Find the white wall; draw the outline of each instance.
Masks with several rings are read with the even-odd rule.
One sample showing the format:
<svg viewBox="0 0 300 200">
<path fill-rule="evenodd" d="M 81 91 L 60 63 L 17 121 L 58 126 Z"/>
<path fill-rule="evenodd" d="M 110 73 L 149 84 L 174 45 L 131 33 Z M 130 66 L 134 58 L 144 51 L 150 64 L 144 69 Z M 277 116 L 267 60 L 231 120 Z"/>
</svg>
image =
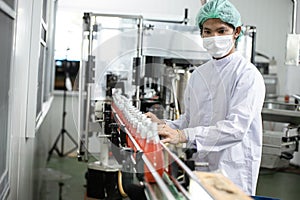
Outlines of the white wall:
<svg viewBox="0 0 300 200">
<path fill-rule="evenodd" d="M 35 52 L 35 55 L 31 55 L 33 44 L 39 46 L 40 42 L 39 33 L 37 38 L 32 38 L 32 31 L 37 29 L 40 32 L 39 23 L 33 27 L 33 13 L 41 11 L 41 4 L 39 8 L 35 7 L 37 2 L 34 0 L 17 0 L 16 4 L 15 36 L 11 72 L 10 92 L 9 96 L 10 100 L 9 111 L 9 130 L 8 132 L 10 144 L 9 153 L 9 181 L 10 189 L 8 199 L 13 200 L 23 199 L 28 200 L 39 199 L 39 190 L 41 183 L 41 177 L 39 172 L 46 166 L 47 151 L 49 150 L 51 133 L 51 127 L 41 131 L 46 124 L 42 123 L 41 128 L 37 131 L 35 126 L 29 128 L 28 124 L 32 122 L 28 117 L 28 109 L 36 107 L 36 103 L 29 100 L 29 89 L 33 90 L 38 87 L 33 83 L 34 87 L 28 87 L 34 79 L 31 69 L 39 69 L 39 64 L 34 65 L 30 56 L 33 56 L 35 60 L 39 58 L 39 51 Z M 52 11 L 55 0 L 47 1 L 51 6 L 47 8 Z M 35 117 L 35 113 L 33 113 L 33 124 L 36 124 Z M 35 137 L 27 138 L 26 135 L 35 135 Z M 32 98 L 37 98 L 36 94 Z M 49 30 L 52 27 L 48 26 Z"/>
<path fill-rule="evenodd" d="M 27 2 L 23 1 L 19 1 L 17 10 L 16 43 L 14 63 L 14 67 L 12 69 L 12 74 L 14 74 L 11 86 L 12 93 L 11 97 L 12 101 L 11 106 L 11 113 L 13 120 L 11 123 L 11 148 L 12 150 L 10 156 L 10 199 L 17 199 L 21 197 L 18 195 L 25 195 L 25 199 L 32 198 L 31 193 L 32 189 L 30 185 L 25 183 L 31 178 L 31 167 L 33 159 L 32 152 L 32 146 L 25 140 L 26 119 L 28 80 L 28 70 L 30 49 L 28 48 L 30 45 L 30 41 L 32 9 L 31 1 Z M 29 191 L 27 194 L 21 189 Z M 22 168 L 18 167 L 22 165 Z M 20 186 L 24 185 L 24 187 Z"/>
<path fill-rule="evenodd" d="M 286 46 L 287 34 L 291 33 L 292 19 L 292 11 L 293 5 L 291 0 L 287 1 L 277 0 L 254 0 L 248 1 L 230 0 L 237 8 L 240 12 L 242 17 L 243 24 L 253 25 L 257 27 L 257 33 L 256 50 L 270 57 L 270 58 L 274 56 L 277 62 L 279 82 L 279 90 L 280 94 L 286 94 L 288 90 L 286 87 L 286 82 L 287 68 L 285 65 Z M 299 24 L 300 20 L 300 16 L 299 11 L 297 17 L 298 22 L 297 33 L 300 33 L 300 28 Z M 298 12 L 300 9 L 300 5 L 298 2 Z"/>
</svg>

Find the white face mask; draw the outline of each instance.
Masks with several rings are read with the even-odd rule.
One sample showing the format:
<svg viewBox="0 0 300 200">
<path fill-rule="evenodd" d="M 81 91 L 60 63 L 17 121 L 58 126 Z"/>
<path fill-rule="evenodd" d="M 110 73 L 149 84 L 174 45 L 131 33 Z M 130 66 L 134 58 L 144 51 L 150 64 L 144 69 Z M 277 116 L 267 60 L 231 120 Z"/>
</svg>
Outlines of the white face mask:
<svg viewBox="0 0 300 200">
<path fill-rule="evenodd" d="M 224 36 L 215 36 L 211 37 L 203 38 L 203 46 L 208 52 L 212 57 L 216 58 L 220 58 L 228 54 L 232 48 L 234 44 L 232 35 L 226 35 Z"/>
</svg>

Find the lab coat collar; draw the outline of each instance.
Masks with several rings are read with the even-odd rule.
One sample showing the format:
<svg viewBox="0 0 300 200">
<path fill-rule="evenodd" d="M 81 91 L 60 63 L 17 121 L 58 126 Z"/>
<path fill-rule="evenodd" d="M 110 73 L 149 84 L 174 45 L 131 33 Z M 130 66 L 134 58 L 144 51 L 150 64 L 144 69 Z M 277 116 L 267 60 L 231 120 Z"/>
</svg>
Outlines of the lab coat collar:
<svg viewBox="0 0 300 200">
<path fill-rule="evenodd" d="M 241 54 L 237 51 L 236 51 L 231 54 L 223 58 L 218 60 L 214 59 L 213 60 L 214 65 L 217 67 L 223 67 L 225 66 L 234 59 L 239 55 L 237 54 Z"/>
</svg>

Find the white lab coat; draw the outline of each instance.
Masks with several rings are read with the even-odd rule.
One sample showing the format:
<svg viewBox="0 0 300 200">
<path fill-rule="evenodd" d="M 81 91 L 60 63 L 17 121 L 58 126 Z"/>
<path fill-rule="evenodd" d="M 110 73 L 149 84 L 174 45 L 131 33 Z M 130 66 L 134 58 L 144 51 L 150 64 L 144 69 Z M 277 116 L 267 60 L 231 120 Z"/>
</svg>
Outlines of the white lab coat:
<svg viewBox="0 0 300 200">
<path fill-rule="evenodd" d="M 185 92 L 185 113 L 177 120 L 168 122 L 169 126 L 175 129 L 183 129 L 190 145 L 195 145 L 197 149 L 196 161 L 207 162 L 209 163 L 208 171 L 223 170 L 228 177 L 233 182 L 249 195 L 254 195 L 255 193 L 261 158 L 262 148 L 262 125 L 261 112 L 265 95 L 265 85 L 262 76 L 253 64 L 245 60 L 239 52 L 236 52 L 220 60 L 211 60 L 197 68 L 192 74 Z"/>
</svg>

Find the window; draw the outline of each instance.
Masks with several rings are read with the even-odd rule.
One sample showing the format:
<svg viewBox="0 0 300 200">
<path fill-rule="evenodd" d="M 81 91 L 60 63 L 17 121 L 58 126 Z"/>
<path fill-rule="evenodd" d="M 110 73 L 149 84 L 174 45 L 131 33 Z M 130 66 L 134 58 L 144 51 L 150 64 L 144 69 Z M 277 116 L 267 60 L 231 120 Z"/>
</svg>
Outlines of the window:
<svg viewBox="0 0 300 200">
<path fill-rule="evenodd" d="M 79 70 L 80 62 L 81 61 L 65 60 L 56 60 L 55 63 L 55 82 L 54 89 L 57 90 L 63 90 L 68 88 L 65 88 L 65 78 L 67 75 L 70 79 L 73 87 Z M 65 73 L 66 71 L 66 75 Z"/>
<path fill-rule="evenodd" d="M 47 0 L 37 1 L 33 4 L 32 23 L 31 43 L 30 54 L 30 61 L 29 78 L 30 76 L 28 91 L 28 97 L 27 120 L 27 124 L 26 137 L 34 137 L 37 130 L 41 124 L 49 109 L 51 104 L 51 92 L 53 91 L 51 81 L 53 77 L 54 70 L 53 51 L 53 44 L 54 37 L 53 37 L 55 22 L 55 17 L 51 16 L 55 14 L 55 6 L 51 4 L 51 1 Z M 53 18 L 47 19 L 48 16 Z"/>
</svg>

